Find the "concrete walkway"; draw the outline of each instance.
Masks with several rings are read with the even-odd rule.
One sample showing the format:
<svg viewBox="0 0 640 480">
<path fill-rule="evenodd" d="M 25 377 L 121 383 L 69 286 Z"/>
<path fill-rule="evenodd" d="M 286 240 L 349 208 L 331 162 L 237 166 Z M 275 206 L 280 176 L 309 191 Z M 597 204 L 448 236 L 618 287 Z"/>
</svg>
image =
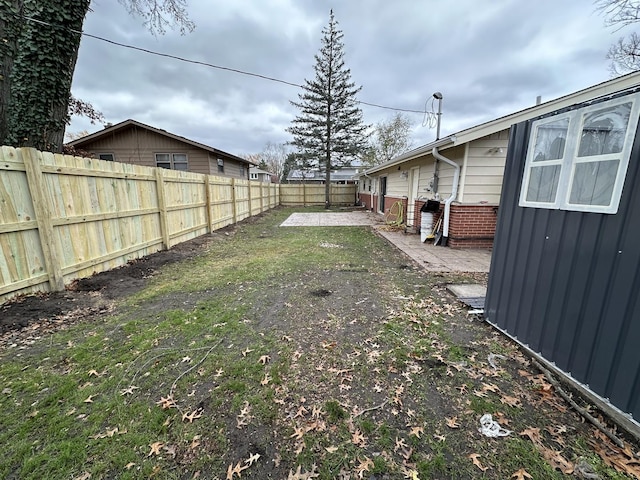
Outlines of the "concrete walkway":
<svg viewBox="0 0 640 480">
<path fill-rule="evenodd" d="M 419 234 L 406 234 L 401 231 L 388 231 L 383 228 L 376 228 L 377 232 L 405 253 L 427 271 L 448 272 L 489 272 L 491 257 L 491 249 L 468 249 L 434 246 L 431 242 L 421 243 Z"/>
<path fill-rule="evenodd" d="M 382 236 L 410 257 L 419 265 L 427 271 L 446 272 L 489 272 L 491 256 L 491 250 L 485 249 L 453 249 L 448 247 L 436 246 L 429 242 L 421 243 L 419 234 L 406 234 L 402 231 L 385 230 L 382 215 L 364 211 L 355 211 L 353 212 L 329 212 L 295 213 L 282 223 L 281 227 L 310 226 L 371 226 Z"/>
</svg>

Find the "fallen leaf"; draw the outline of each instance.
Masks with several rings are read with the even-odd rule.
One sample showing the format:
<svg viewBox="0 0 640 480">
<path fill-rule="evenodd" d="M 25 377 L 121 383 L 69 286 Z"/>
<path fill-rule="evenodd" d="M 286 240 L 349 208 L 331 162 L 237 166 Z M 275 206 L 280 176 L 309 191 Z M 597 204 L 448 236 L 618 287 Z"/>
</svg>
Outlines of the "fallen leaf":
<svg viewBox="0 0 640 480">
<path fill-rule="evenodd" d="M 245 349 L 245 350 L 241 352 L 243 357 L 246 357 L 248 353 L 253 352 L 253 350 L 248 348 Z"/>
<path fill-rule="evenodd" d="M 162 409 L 177 408 L 177 406 L 171 394 L 167 397 L 161 397 L 161 399 L 155 403 L 157 404 L 155 405 L 161 405 Z"/>
<path fill-rule="evenodd" d="M 96 395 L 94 394 L 92 395 L 90 395 L 86 400 L 85 398 L 84 403 L 93 403 L 93 399 Z"/>
<path fill-rule="evenodd" d="M 135 392 L 133 391 L 140 388 L 132 385 L 125 389 L 121 390 L 120 395 L 122 396 L 127 395 L 131 395 Z"/>
<path fill-rule="evenodd" d="M 163 448 L 167 455 L 170 455 L 174 460 L 176 457 L 176 446 L 174 445 L 167 445 L 169 446 L 164 446 Z"/>
<path fill-rule="evenodd" d="M 153 455 L 158 455 L 161 453 L 161 449 L 164 445 L 164 443 L 160 442 L 155 442 L 151 444 L 150 443 L 151 450 L 148 454 L 147 457 L 149 457 Z"/>
<path fill-rule="evenodd" d="M 126 470 L 130 470 L 132 468 L 136 465 L 134 462 L 131 462 L 126 465 L 125 466 Z"/>
<path fill-rule="evenodd" d="M 517 480 L 521 480 L 532 479 L 533 477 L 523 468 L 522 468 L 515 472 L 514 472 L 510 478 L 514 478 Z"/>
<path fill-rule="evenodd" d="M 192 357 L 186 356 L 181 359 L 181 363 L 190 363 L 192 359 L 190 358 Z"/>
<path fill-rule="evenodd" d="M 88 480 L 92 477 L 91 473 L 88 472 L 84 472 L 83 474 L 79 476 L 74 478 L 74 480 Z"/>
<path fill-rule="evenodd" d="M 455 417 L 448 418 L 450 417 L 445 417 L 446 423 L 448 427 L 452 429 L 456 429 L 460 428 L 460 425 L 457 420 L 457 417 L 453 416 Z"/>
<path fill-rule="evenodd" d="M 420 435 L 424 433 L 424 428 L 420 426 L 416 426 L 418 427 L 412 427 L 409 434 L 411 436 L 416 436 L 417 438 L 421 438 Z"/>
<path fill-rule="evenodd" d="M 249 455 L 251 456 L 246 460 L 245 459 L 245 463 L 249 466 L 253 465 L 253 463 L 257 462 L 257 461 L 261 456 L 260 454 L 256 453 L 256 454 Z"/>
<path fill-rule="evenodd" d="M 358 428 L 356 431 L 352 433 L 352 443 L 359 446 L 364 447 L 366 444 L 366 439 L 362 433 Z"/>
<path fill-rule="evenodd" d="M 340 448 L 333 446 L 329 447 L 325 447 L 325 450 L 329 453 L 335 453 Z"/>
<path fill-rule="evenodd" d="M 98 377 L 101 376 L 95 369 L 93 369 L 89 371 L 88 374 L 89 377 L 94 376 Z"/>
<path fill-rule="evenodd" d="M 182 421 L 188 420 L 190 424 L 191 423 L 192 423 L 194 419 L 197 419 L 202 417 L 202 411 L 201 409 L 197 409 L 192 412 L 188 414 L 187 413 L 183 413 L 182 417 Z"/>
<path fill-rule="evenodd" d="M 262 364 L 262 365 L 266 365 L 270 360 L 270 356 L 266 355 L 262 355 L 259 359 L 258 362 Z"/>
<path fill-rule="evenodd" d="M 370 459 L 367 457 L 365 457 L 365 460 L 357 459 L 360 463 L 356 467 L 356 473 L 358 474 L 358 478 L 363 479 L 364 477 L 364 472 L 366 471 L 370 471 L 370 468 L 374 467 L 374 462 Z"/>
<path fill-rule="evenodd" d="M 482 464 L 479 459 L 480 455 L 476 453 L 473 453 L 468 456 L 472 461 L 474 465 L 484 472 L 489 468 L 487 467 L 482 465 Z"/>
<path fill-rule="evenodd" d="M 264 378 L 260 381 L 261 385 L 268 385 L 272 378 L 268 373 L 265 373 Z"/>
</svg>

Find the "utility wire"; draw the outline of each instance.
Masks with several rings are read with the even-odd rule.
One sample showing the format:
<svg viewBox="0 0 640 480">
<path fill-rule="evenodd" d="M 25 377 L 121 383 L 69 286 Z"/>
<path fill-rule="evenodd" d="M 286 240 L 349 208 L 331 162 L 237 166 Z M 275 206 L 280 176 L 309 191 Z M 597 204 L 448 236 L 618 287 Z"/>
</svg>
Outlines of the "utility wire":
<svg viewBox="0 0 640 480">
<path fill-rule="evenodd" d="M 27 16 L 22 16 L 25 20 L 55 28 L 62 28 L 75 33 L 120 47 L 138 51 L 152 55 L 158 56 L 192 64 L 200 65 L 212 68 L 258 78 L 304 89 L 303 85 L 264 75 L 214 64 L 210 63 L 186 58 L 170 54 L 155 51 L 140 47 L 111 40 L 103 37 L 72 29 L 50 24 L 50 23 Z M 404 112 L 424 114 L 426 116 L 434 113 L 423 110 L 415 110 L 391 107 L 362 101 L 357 101 L 357 103 L 378 108 Z"/>
</svg>

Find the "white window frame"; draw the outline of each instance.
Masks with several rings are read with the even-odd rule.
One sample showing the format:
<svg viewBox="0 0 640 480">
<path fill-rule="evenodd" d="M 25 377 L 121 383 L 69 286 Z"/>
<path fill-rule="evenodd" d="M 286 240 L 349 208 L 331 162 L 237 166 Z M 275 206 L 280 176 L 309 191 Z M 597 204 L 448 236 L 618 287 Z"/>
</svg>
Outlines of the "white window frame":
<svg viewBox="0 0 640 480">
<path fill-rule="evenodd" d="M 160 163 L 169 163 L 169 169 L 173 170 L 184 171 L 188 171 L 188 155 L 185 153 L 180 153 L 182 152 L 176 153 L 160 152 L 154 154 L 155 166 L 159 168 L 165 168 L 167 167 L 162 167 L 157 164 Z M 168 156 L 168 161 L 162 160 L 159 163 L 158 156 L 163 155 Z M 175 168 L 175 163 L 186 165 L 184 170 Z M 175 156 L 184 156 L 184 161 L 175 162 Z"/>
<path fill-rule="evenodd" d="M 527 207 L 612 214 L 617 213 L 623 188 L 640 115 L 640 93 L 634 93 L 567 112 L 537 120 L 532 123 L 524 172 L 519 201 L 519 206 Z M 622 150 L 618 153 L 578 157 L 577 153 L 580 146 L 580 141 L 586 115 L 592 112 L 620 105 L 631 102 L 631 110 Z M 619 160 L 619 165 L 609 205 L 591 205 L 570 203 L 571 190 L 577 165 L 587 163 L 603 162 L 609 160 Z M 563 158 L 555 160 L 534 161 L 535 145 L 539 128 L 566 118 L 569 120 Z M 554 201 L 550 202 L 531 201 L 526 198 L 533 168 L 545 166 L 560 165 L 559 179 Z"/>
</svg>

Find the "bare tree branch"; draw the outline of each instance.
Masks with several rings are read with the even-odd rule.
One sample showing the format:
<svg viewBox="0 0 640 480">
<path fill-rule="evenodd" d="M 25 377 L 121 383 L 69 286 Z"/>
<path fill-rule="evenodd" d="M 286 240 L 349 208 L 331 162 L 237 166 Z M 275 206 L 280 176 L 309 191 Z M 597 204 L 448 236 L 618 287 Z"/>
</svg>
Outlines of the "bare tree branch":
<svg viewBox="0 0 640 480">
<path fill-rule="evenodd" d="M 144 25 L 153 34 L 164 34 L 168 27 L 177 27 L 182 35 L 191 32 L 195 29 L 195 23 L 190 19 L 186 9 L 187 0 L 117 0 L 128 9 L 129 13 L 142 17 L 145 20 Z"/>
</svg>

